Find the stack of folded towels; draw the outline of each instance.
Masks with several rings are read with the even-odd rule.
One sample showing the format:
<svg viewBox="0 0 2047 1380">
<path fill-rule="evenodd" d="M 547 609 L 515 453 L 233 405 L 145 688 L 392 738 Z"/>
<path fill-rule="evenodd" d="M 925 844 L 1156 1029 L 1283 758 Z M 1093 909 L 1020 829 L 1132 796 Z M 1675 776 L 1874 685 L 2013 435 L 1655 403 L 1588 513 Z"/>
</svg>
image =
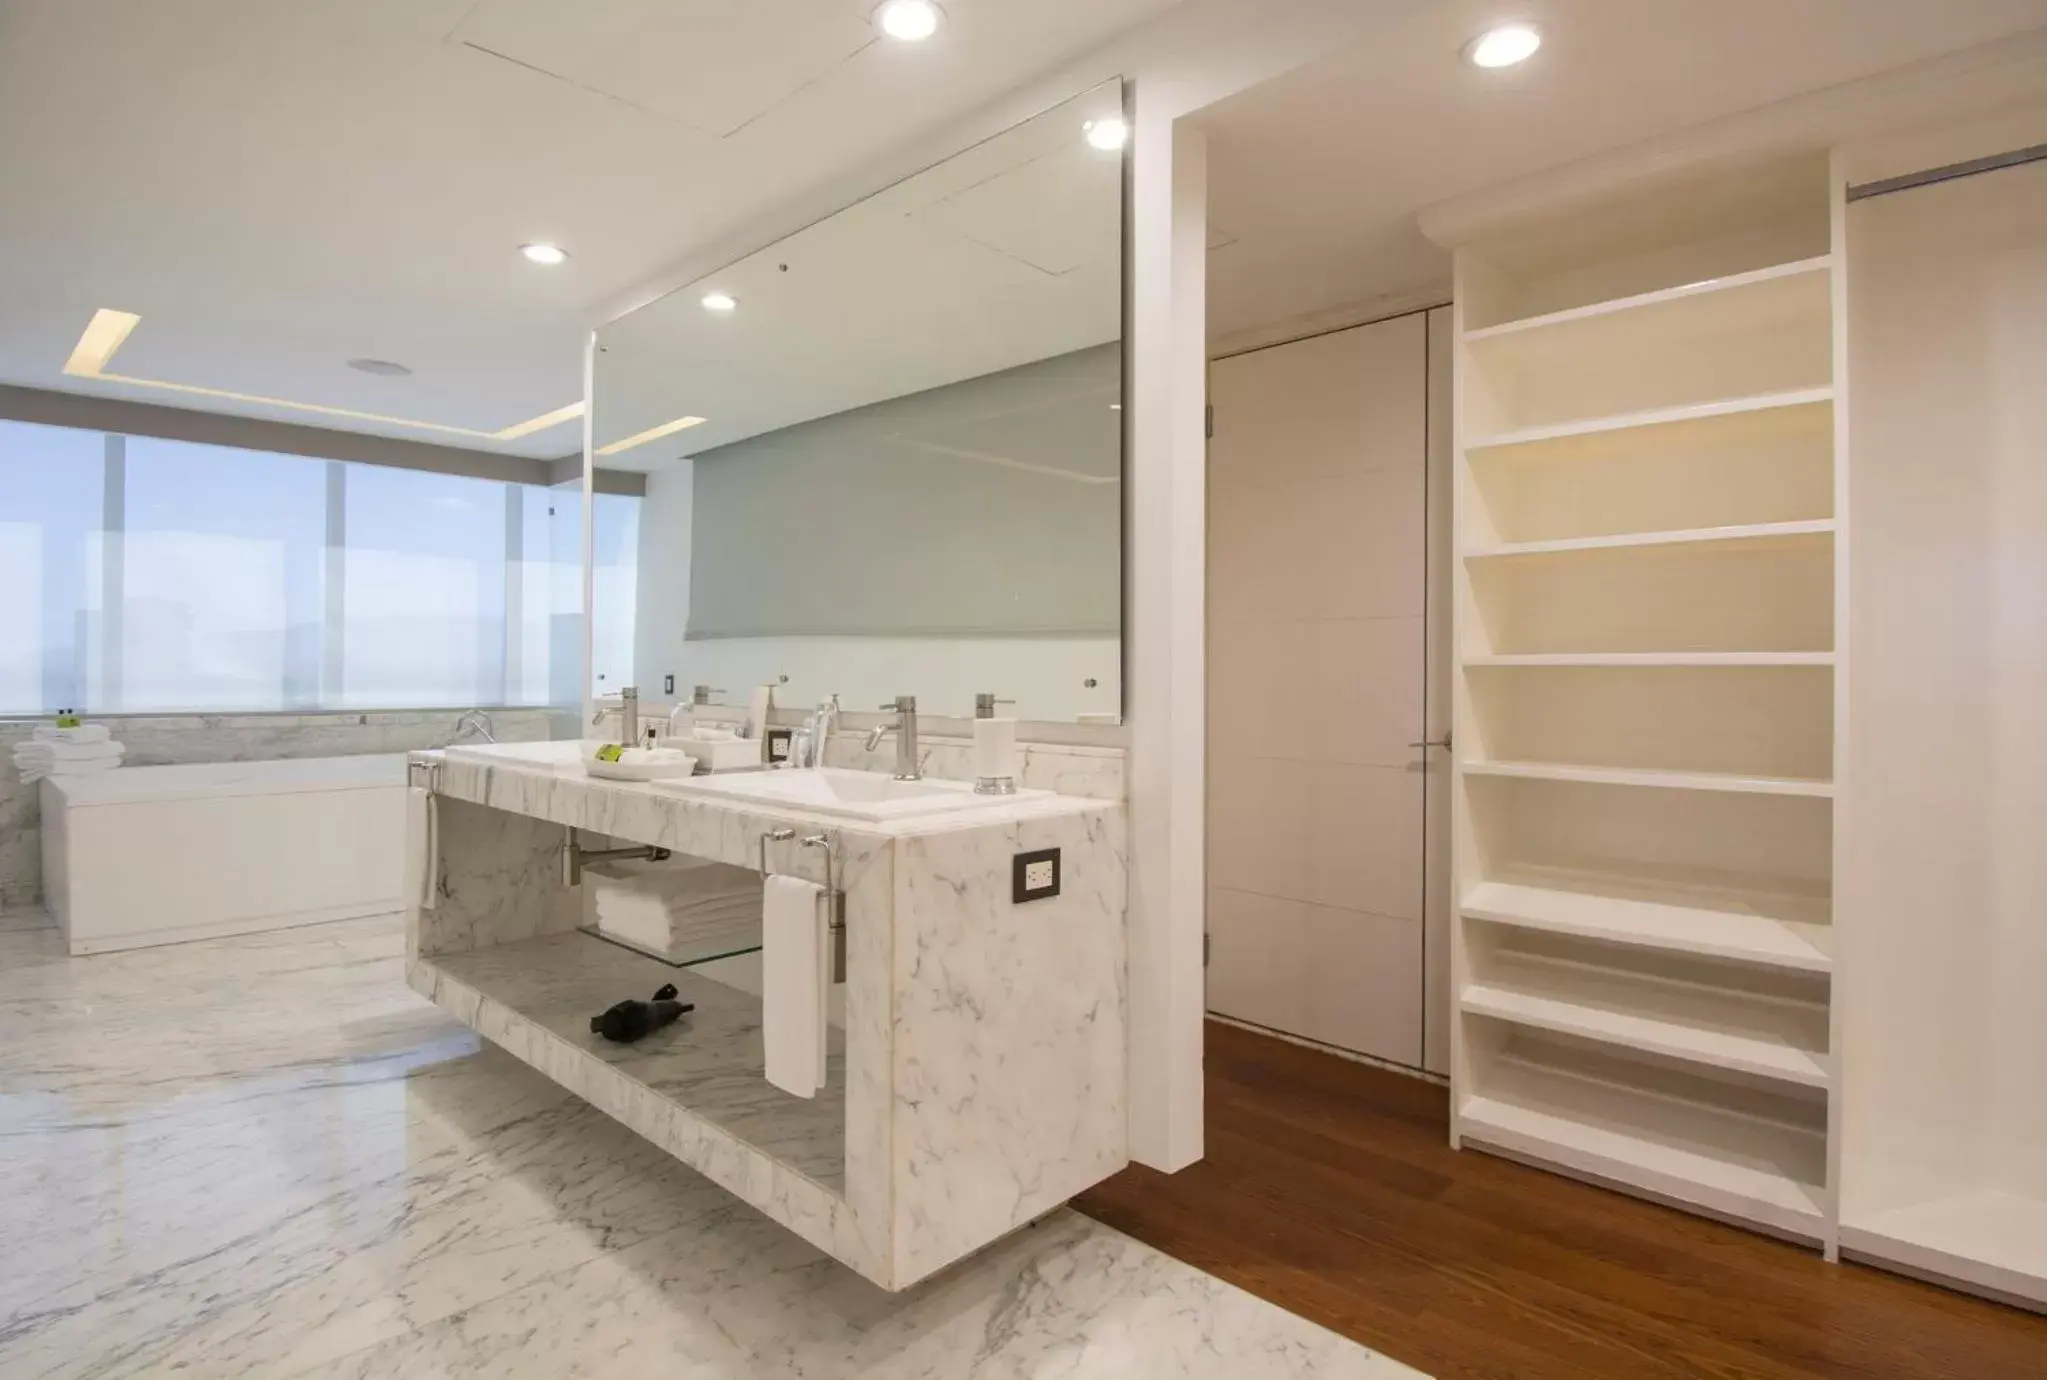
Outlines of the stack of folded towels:
<svg viewBox="0 0 2047 1380">
<path fill-rule="evenodd" d="M 115 769 L 121 765 L 125 749 L 121 743 L 113 741 L 106 726 L 98 724 L 85 724 L 73 727 L 37 726 L 31 739 L 16 744 L 13 750 L 14 763 L 24 782 L 33 782 L 47 776 L 83 775 Z"/>
</svg>

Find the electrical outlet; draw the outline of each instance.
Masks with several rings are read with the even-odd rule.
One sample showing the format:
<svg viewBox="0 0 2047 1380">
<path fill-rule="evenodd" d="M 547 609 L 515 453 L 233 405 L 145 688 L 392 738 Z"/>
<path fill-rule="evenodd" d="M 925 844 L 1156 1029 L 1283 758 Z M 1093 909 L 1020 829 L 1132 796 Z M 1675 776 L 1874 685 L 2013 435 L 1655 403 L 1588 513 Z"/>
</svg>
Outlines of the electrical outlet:
<svg viewBox="0 0 2047 1380">
<path fill-rule="evenodd" d="M 664 675 L 663 681 L 664 685 L 664 693 L 671 695 L 675 692 L 675 678 L 672 672 Z"/>
<path fill-rule="evenodd" d="M 1012 902 L 1018 904 L 1059 896 L 1061 884 L 1061 854 L 1058 848 L 1015 854 L 1012 871 Z"/>
</svg>

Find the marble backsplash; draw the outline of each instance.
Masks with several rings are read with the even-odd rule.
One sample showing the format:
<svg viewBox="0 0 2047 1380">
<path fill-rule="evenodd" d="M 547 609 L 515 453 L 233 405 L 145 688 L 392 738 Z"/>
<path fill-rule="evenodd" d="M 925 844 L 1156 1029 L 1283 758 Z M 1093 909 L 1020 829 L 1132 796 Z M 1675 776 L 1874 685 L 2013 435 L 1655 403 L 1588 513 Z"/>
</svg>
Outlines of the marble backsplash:
<svg viewBox="0 0 2047 1380">
<path fill-rule="evenodd" d="M 104 719 L 127 749 L 123 764 L 135 766 L 305 758 L 403 752 L 443 746 L 452 738 L 459 709 L 288 714 L 117 716 Z M 13 744 L 28 738 L 40 720 L 0 720 L 0 910 L 41 905 L 39 789 L 22 782 L 11 761 Z M 501 742 L 549 739 L 555 711 L 543 707 L 492 710 L 494 731 Z"/>
</svg>

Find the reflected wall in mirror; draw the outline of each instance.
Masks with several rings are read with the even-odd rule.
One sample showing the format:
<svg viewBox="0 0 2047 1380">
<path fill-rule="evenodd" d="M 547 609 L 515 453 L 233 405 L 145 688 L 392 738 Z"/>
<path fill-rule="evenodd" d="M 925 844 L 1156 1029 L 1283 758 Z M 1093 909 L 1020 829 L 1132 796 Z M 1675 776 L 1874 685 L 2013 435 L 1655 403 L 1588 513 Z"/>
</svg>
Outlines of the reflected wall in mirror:
<svg viewBox="0 0 2047 1380">
<path fill-rule="evenodd" d="M 601 697 L 628 683 L 655 699 L 670 676 L 681 698 L 697 683 L 723 688 L 719 703 L 745 703 L 747 687 L 778 683 L 777 705 L 803 709 L 836 692 L 850 711 L 912 693 L 926 712 L 967 717 L 979 691 L 1014 700 L 1018 718 L 1074 721 L 1121 713 L 1124 152 L 1087 137 L 1098 121 L 1122 119 L 1122 84 L 1109 82 L 609 324 L 597 333 L 591 463 L 645 474 L 630 579 L 620 580 L 618 539 L 596 554 L 612 571 L 597 581 L 593 627 L 610 628 L 592 692 Z"/>
</svg>

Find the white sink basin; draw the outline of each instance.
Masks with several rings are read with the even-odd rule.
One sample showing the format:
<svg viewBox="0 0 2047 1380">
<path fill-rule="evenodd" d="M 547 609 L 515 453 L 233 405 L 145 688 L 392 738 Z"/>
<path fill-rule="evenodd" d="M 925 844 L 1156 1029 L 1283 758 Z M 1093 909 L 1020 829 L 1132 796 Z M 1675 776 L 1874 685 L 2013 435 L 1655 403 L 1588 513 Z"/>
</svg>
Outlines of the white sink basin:
<svg viewBox="0 0 2047 1380">
<path fill-rule="evenodd" d="M 663 789 L 690 794 L 702 794 L 872 822 L 884 822 L 938 813 L 997 806 L 1020 797 L 1045 795 L 1043 791 L 1021 791 L 1011 796 L 977 796 L 968 783 L 929 779 L 905 782 L 875 773 L 828 768 L 753 773 L 726 777 L 706 777 L 658 783 Z"/>
</svg>

